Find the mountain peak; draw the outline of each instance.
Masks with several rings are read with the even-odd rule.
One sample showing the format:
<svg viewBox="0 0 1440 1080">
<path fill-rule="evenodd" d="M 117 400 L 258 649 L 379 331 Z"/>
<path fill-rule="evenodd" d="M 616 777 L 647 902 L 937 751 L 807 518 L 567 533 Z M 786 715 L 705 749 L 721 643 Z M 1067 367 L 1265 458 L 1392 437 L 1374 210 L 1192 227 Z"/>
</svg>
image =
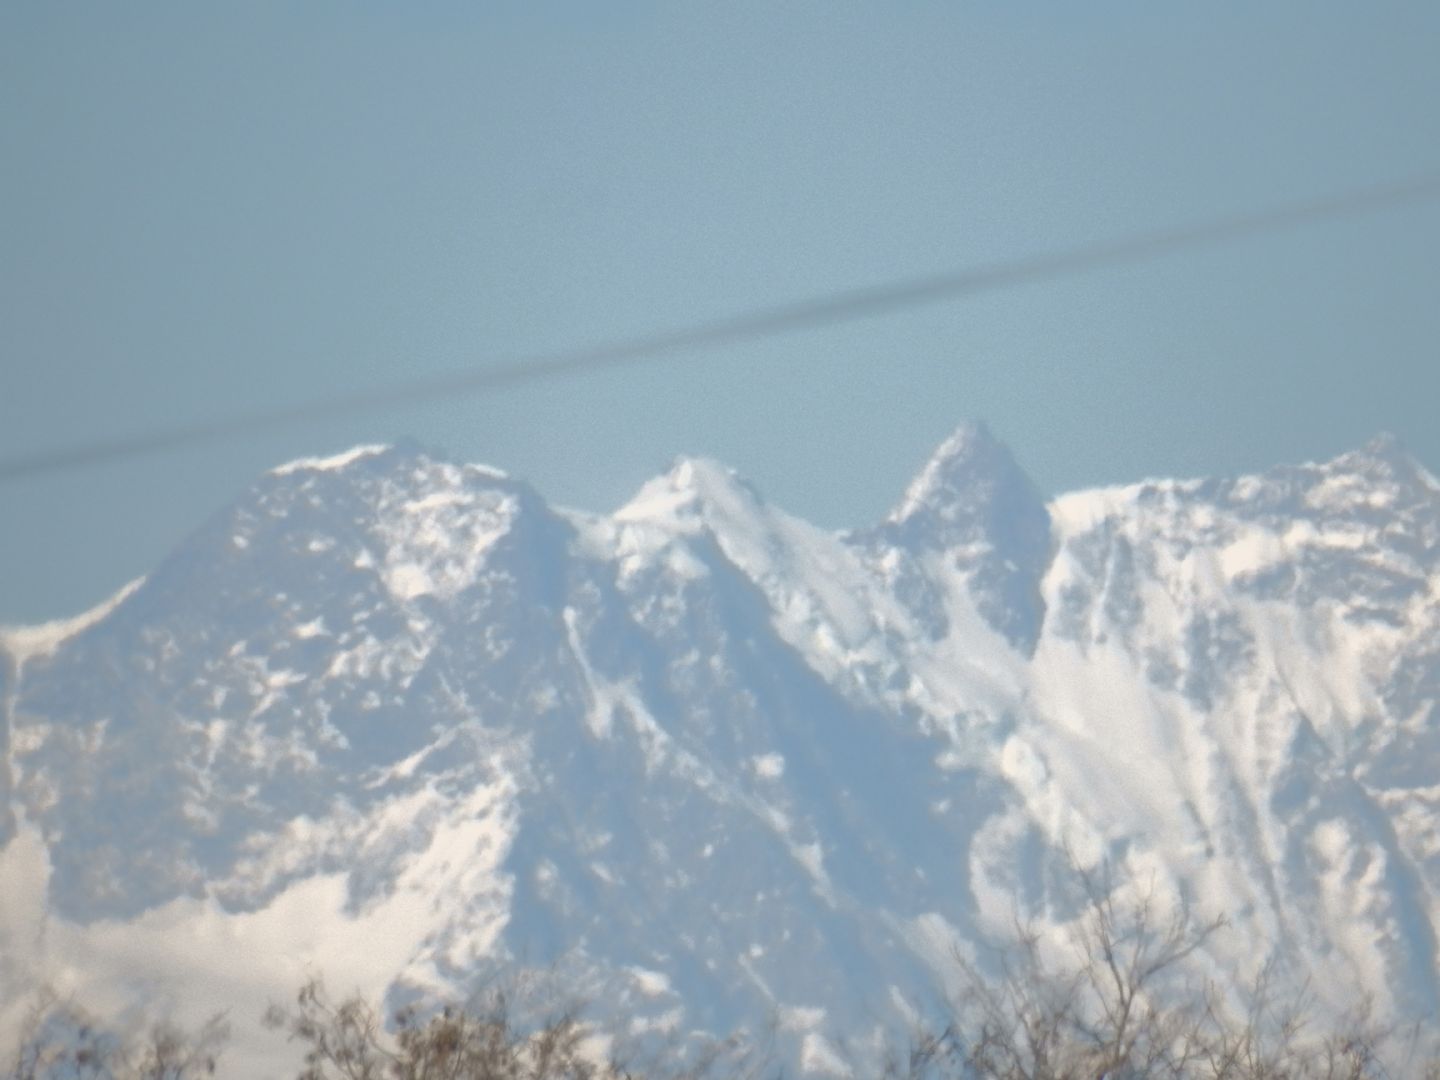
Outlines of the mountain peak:
<svg viewBox="0 0 1440 1080">
<path fill-rule="evenodd" d="M 664 477 L 675 490 L 693 491 L 698 494 L 714 491 L 726 491 L 743 482 L 735 470 L 719 461 L 706 456 L 683 456 L 676 457 Z"/>
<path fill-rule="evenodd" d="M 301 457 L 268 470 L 269 477 L 312 477 L 323 473 L 356 475 L 417 464 L 437 467 L 455 479 L 511 481 L 511 476 L 503 470 L 481 463 L 456 463 L 444 452 L 428 448 L 415 439 L 404 438 L 391 443 L 361 444 L 333 454 Z"/>
<path fill-rule="evenodd" d="M 362 444 L 332 455 L 301 457 L 270 469 L 270 475 L 285 476 L 303 472 L 327 472 L 340 470 L 360 460 L 381 455 L 391 451 L 395 448 L 389 444 Z"/>
<path fill-rule="evenodd" d="M 645 483 L 631 499 L 612 515 L 619 521 L 662 520 L 677 521 L 710 517 L 718 512 L 728 517 L 755 511 L 763 502 L 759 492 L 733 469 L 715 460 L 703 457 L 676 457 L 668 471 Z"/>
<path fill-rule="evenodd" d="M 927 553 L 946 552 L 950 564 L 964 574 L 981 615 L 1018 648 L 1027 651 L 1034 647 L 1045 613 L 1038 586 L 1051 555 L 1051 520 L 1043 499 L 1008 450 L 981 422 L 969 422 L 958 427 L 938 448 L 911 484 L 897 507 L 872 535 L 874 541 L 924 558 Z"/>
<path fill-rule="evenodd" d="M 1368 472 L 1380 471 L 1398 479 L 1412 479 L 1416 473 L 1423 471 L 1423 466 L 1398 437 L 1389 431 L 1381 431 L 1358 448 L 1338 456 L 1331 464 L 1339 467 Z"/>
<path fill-rule="evenodd" d="M 949 521 L 968 516 L 965 506 L 991 498 L 998 489 L 1031 488 L 1030 482 L 1004 444 L 997 440 L 982 422 L 972 421 L 961 425 L 939 445 L 927 463 L 907 488 L 903 498 L 886 520 L 897 525 L 918 516 L 930 516 Z"/>
<path fill-rule="evenodd" d="M 1399 438 L 1387 430 L 1382 430 L 1374 436 L 1361 448 L 1362 452 L 1368 453 L 1375 456 L 1393 456 L 1397 454 L 1408 456 L 1408 452 Z"/>
<path fill-rule="evenodd" d="M 1341 454 L 1319 466 L 1319 476 L 1323 479 L 1311 499 L 1335 508 L 1356 504 L 1376 505 L 1377 500 L 1395 500 L 1398 504 L 1429 504 L 1440 491 L 1440 483 L 1394 434 L 1382 431 L 1358 448 Z"/>
</svg>

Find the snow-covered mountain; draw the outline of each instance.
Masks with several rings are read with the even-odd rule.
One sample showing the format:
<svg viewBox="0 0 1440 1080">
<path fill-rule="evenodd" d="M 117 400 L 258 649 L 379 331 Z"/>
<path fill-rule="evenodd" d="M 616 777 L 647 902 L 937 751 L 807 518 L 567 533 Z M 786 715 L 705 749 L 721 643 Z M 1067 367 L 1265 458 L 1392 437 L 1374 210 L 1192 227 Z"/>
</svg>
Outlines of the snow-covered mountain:
<svg viewBox="0 0 1440 1080">
<path fill-rule="evenodd" d="M 1416 1019 L 1440 1012 L 1440 483 L 1386 437 L 1331 461 L 1227 480 L 1157 481 L 1043 499 L 988 431 L 970 425 L 945 441 L 884 522 L 838 535 L 784 513 L 719 463 L 683 459 L 608 517 L 560 510 L 500 471 L 442 461 L 412 446 L 371 447 L 276 468 L 147 577 L 86 618 L 6 633 L 0 680 L 0 980 L 48 979 L 114 1011 L 142 997 L 191 1015 L 230 1006 L 240 1041 L 228 1060 L 246 1076 L 280 1069 L 245 1023 L 313 972 L 392 1000 L 459 992 L 498 969 L 548 968 L 638 1034 L 778 1026 L 777 1051 L 799 1068 L 825 1073 L 860 1064 L 954 975 L 954 958 L 1028 920 L 1057 937 L 1079 913 L 1069 865 L 1110 861 L 1163 899 L 1230 922 L 1194 960 L 1197 976 L 1242 980 L 1272 954 L 1324 996 L 1371 992 L 1386 1015 Z"/>
</svg>

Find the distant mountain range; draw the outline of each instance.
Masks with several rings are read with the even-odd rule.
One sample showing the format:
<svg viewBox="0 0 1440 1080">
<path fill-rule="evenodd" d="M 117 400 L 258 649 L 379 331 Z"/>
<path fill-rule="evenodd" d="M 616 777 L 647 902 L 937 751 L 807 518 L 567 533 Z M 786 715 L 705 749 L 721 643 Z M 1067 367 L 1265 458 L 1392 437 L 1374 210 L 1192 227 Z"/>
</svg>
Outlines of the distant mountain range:
<svg viewBox="0 0 1440 1080">
<path fill-rule="evenodd" d="M 965 426 L 942 444 L 885 521 L 837 535 L 785 513 L 720 463 L 684 458 L 609 517 L 563 511 L 503 472 L 447 462 L 414 446 L 368 447 L 279 467 L 181 544 L 152 574 L 88 617 L 6 633 L 0 680 L 0 978 L 12 987 L 43 977 L 114 1013 L 141 999 L 191 1015 L 231 1007 L 236 1076 L 281 1069 L 246 1025 L 312 973 L 398 1001 L 457 994 L 500 971 L 548 969 L 635 1035 L 755 1029 L 773 1017 L 777 1052 L 797 1072 L 857 1071 L 955 976 L 955 954 L 976 958 L 1023 920 L 1059 942 L 1078 915 L 1072 866 L 1108 864 L 1161 899 L 1229 922 L 1191 961 L 1196 978 L 1243 982 L 1270 956 L 1324 1000 L 1369 992 L 1384 1017 L 1440 1016 L 1440 483 L 1389 437 L 1330 461 L 1224 480 L 1159 480 L 1044 499 L 984 427 Z"/>
</svg>

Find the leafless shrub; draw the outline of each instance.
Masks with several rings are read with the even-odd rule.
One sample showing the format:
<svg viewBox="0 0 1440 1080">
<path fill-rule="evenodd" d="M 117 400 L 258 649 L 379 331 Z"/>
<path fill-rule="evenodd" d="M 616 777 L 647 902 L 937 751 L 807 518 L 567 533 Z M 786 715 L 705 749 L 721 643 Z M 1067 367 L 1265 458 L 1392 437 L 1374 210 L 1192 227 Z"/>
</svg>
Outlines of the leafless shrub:
<svg viewBox="0 0 1440 1080">
<path fill-rule="evenodd" d="M 27 1012 L 6 1080 L 190 1080 L 215 1074 L 221 1049 L 230 1035 L 223 1016 L 215 1016 L 193 1032 L 164 1021 L 154 1024 L 135 1037 L 126 1038 L 91 1017 L 80 1005 L 43 990 Z"/>
<path fill-rule="evenodd" d="M 532 1015 L 509 993 L 493 989 L 461 1007 L 452 1005 L 427 1013 L 408 1006 L 394 1015 L 389 1033 L 378 1011 L 357 995 L 335 1004 L 317 978 L 300 989 L 293 1008 L 270 1007 L 264 1023 L 305 1045 L 304 1067 L 298 1080 L 639 1080 L 756 1080 L 769 1065 L 768 1048 L 742 1037 L 694 1040 L 681 1037 L 629 1048 L 625 1056 L 601 1056 L 593 1027 L 581 1019 L 578 1003 L 550 1009 L 537 1024 L 519 1024 L 517 1014 Z"/>
<path fill-rule="evenodd" d="M 1389 1080 L 1393 1077 L 1440 1077 L 1440 1062 L 1425 1059 L 1428 1047 L 1422 1044 L 1424 1033 L 1419 1026 L 1408 1028 L 1375 1020 L 1371 1000 L 1363 997 L 1340 1015 L 1317 1021 L 1318 1004 L 1307 988 L 1285 994 L 1278 989 L 1275 977 L 1279 965 L 1272 963 L 1265 966 L 1247 990 L 1245 1011 L 1239 1021 L 1214 1010 L 1209 1013 L 1204 1077 L 1208 1080 Z"/>
<path fill-rule="evenodd" d="M 412 1008 L 403 1009 L 394 1016 L 394 1036 L 387 1034 L 377 1012 L 358 995 L 334 1005 L 317 978 L 300 990 L 293 1011 L 273 1006 L 265 1016 L 266 1025 L 283 1031 L 307 1047 L 300 1080 L 579 1080 L 607 1080 L 620 1075 L 609 1063 L 597 1062 L 585 1047 L 589 1031 L 572 1010 L 561 1011 L 530 1032 L 520 1031 L 513 1022 L 510 999 L 503 993 L 492 994 L 482 1005 L 468 1009 L 447 1007 L 427 1017 Z"/>
<path fill-rule="evenodd" d="M 1197 1037 L 1207 1015 L 1202 1008 L 1161 994 L 1162 984 L 1224 925 L 1223 917 L 1198 924 L 1184 905 L 1166 914 L 1149 888 L 1132 901 L 1121 902 L 1106 870 L 1101 876 L 1077 870 L 1087 898 L 1087 909 L 1072 933 L 1070 960 L 1058 963 L 1047 958 L 1040 935 L 1033 927 L 1016 924 L 1014 941 L 1000 954 L 998 977 L 989 977 L 963 956 L 956 956 L 965 988 L 953 1005 L 955 1016 L 947 1042 L 947 1056 L 960 1073 L 1002 1080 L 1057 1080 L 1061 1078 L 1133 1075 L 1152 1077 L 1187 1077 L 1200 1049 Z"/>
<path fill-rule="evenodd" d="M 759 1033 L 737 1032 L 723 1038 L 701 1035 L 684 1036 L 678 1033 L 658 1040 L 646 1039 L 628 1046 L 622 1043 L 611 1059 L 616 1074 L 632 1080 L 757 1080 L 763 1077 L 781 1075 L 774 1061 L 774 1042 L 779 1020 L 772 1016 Z"/>
<path fill-rule="evenodd" d="M 908 1058 L 893 1058 L 886 1074 L 899 1080 L 1096 1080 L 1395 1080 L 1386 1062 L 1404 1061 L 1403 1075 L 1440 1080 L 1440 1065 L 1418 1059 L 1418 1030 L 1412 1030 L 1407 1050 L 1398 1028 L 1374 1022 L 1368 1003 L 1361 1001 L 1344 1016 L 1320 1018 L 1316 1000 L 1306 992 L 1285 991 L 1277 963 L 1266 964 L 1236 1004 L 1214 986 L 1190 987 L 1183 982 L 1185 963 L 1227 925 L 1224 916 L 1199 921 L 1185 905 L 1167 909 L 1158 902 L 1153 888 L 1142 888 L 1125 899 L 1106 868 L 1097 873 L 1077 870 L 1087 907 L 1072 931 L 1068 958 L 1057 959 L 1033 927 L 1016 924 L 1013 940 L 1000 951 L 998 973 L 987 973 L 963 956 L 956 956 L 963 988 L 952 1002 L 949 1023 L 912 1034 Z"/>
</svg>

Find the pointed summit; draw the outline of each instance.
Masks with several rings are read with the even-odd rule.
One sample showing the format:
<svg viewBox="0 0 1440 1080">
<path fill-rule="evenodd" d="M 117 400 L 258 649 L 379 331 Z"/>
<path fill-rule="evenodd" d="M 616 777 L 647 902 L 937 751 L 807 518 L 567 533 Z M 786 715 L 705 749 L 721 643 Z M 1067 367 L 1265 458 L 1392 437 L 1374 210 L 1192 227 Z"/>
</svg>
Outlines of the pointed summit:
<svg viewBox="0 0 1440 1080">
<path fill-rule="evenodd" d="M 678 457 L 667 472 L 646 482 L 634 496 L 612 515 L 617 521 L 641 521 L 699 522 L 713 517 L 732 518 L 753 516 L 765 503 L 752 484 L 730 468 L 715 460 L 701 457 Z"/>
<path fill-rule="evenodd" d="M 964 423 L 940 445 L 890 515 L 874 533 L 875 540 L 918 556 L 945 551 L 956 569 L 965 574 L 978 609 L 991 625 L 1018 647 L 1028 650 L 1035 642 L 1045 612 L 1038 587 L 1051 555 L 1051 521 L 1043 499 L 1008 450 L 981 422 Z"/>
<path fill-rule="evenodd" d="M 1349 503 L 1373 505 L 1378 501 L 1393 505 L 1431 503 L 1440 491 L 1440 483 L 1394 434 L 1381 431 L 1359 448 L 1343 453 L 1319 466 L 1319 474 L 1327 485 L 1311 497 L 1332 508 Z"/>
<path fill-rule="evenodd" d="M 965 508 L 978 500 L 984 501 L 1000 489 L 1031 489 L 1030 482 L 1005 446 L 999 442 L 982 422 L 972 421 L 961 425 L 939 445 L 928 462 L 908 487 L 901 501 L 888 517 L 887 522 L 898 524 L 917 517 L 930 517 L 948 521 L 967 516 Z"/>
<path fill-rule="evenodd" d="M 1387 431 L 1381 431 L 1360 447 L 1337 457 L 1332 464 L 1373 472 L 1378 471 L 1387 473 L 1397 481 L 1410 481 L 1425 468 L 1397 436 Z"/>
</svg>

